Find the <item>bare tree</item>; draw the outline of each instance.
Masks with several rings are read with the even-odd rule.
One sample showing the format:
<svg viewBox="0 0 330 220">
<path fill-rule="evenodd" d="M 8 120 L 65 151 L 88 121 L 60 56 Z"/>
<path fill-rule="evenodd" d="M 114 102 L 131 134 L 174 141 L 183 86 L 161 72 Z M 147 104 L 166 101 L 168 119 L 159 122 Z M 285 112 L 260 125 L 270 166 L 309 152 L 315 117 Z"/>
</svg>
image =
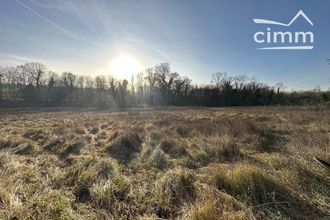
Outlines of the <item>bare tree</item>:
<svg viewBox="0 0 330 220">
<path fill-rule="evenodd" d="M 115 79 L 114 77 L 110 75 L 109 77 L 108 75 L 108 81 L 110 93 L 113 99 L 117 98 L 116 97 L 116 84 L 117 84 Z"/>
<path fill-rule="evenodd" d="M 127 101 L 128 85 L 128 81 L 124 79 L 122 83 L 119 83 L 119 88 L 118 86 L 119 91 L 120 101 L 120 106 L 123 107 L 127 107 Z"/>
<path fill-rule="evenodd" d="M 14 101 L 16 103 L 25 101 L 26 104 L 38 104 L 40 100 L 54 101 L 53 104 L 83 104 L 89 106 L 99 106 L 106 107 L 118 105 L 122 107 L 132 106 L 142 104 L 164 104 L 187 105 L 223 106 L 236 105 L 253 105 L 288 104 L 320 103 L 329 101 L 330 93 L 319 89 L 305 93 L 295 92 L 284 92 L 284 85 L 280 84 L 270 87 L 252 78 L 242 75 L 232 77 L 222 72 L 218 72 L 212 76 L 212 85 L 192 86 L 190 78 L 182 77 L 177 72 L 171 72 L 169 63 L 162 63 L 146 70 L 145 72 L 136 74 L 130 83 L 126 80 L 120 81 L 111 76 L 84 77 L 75 75 L 69 72 L 64 72 L 61 77 L 51 71 L 46 74 L 46 67 L 39 63 L 27 63 L 27 64 L 15 67 L 0 68 L 0 100 Z M 45 96 L 40 98 L 43 89 Z"/>
<path fill-rule="evenodd" d="M 31 78 L 28 75 L 25 71 L 23 66 L 21 65 L 20 65 L 15 68 L 15 76 L 16 86 L 20 94 L 20 96 L 23 96 L 23 91 L 27 85 L 32 84 Z"/>
<path fill-rule="evenodd" d="M 97 107 L 100 108 L 105 108 L 110 106 L 111 105 L 110 101 L 111 99 L 109 96 L 108 90 L 107 79 L 104 75 L 100 75 L 95 78 L 95 82 L 96 98 L 94 101 Z"/>
<path fill-rule="evenodd" d="M 15 67 L 7 67 L 2 69 L 2 76 L 3 80 L 2 81 L 5 92 L 7 92 L 2 96 L 6 96 L 7 99 L 11 100 L 15 100 L 16 97 L 15 96 L 16 91 L 15 84 Z"/>
<path fill-rule="evenodd" d="M 83 94 L 85 81 L 85 77 L 83 76 L 79 76 L 77 80 L 77 85 L 79 89 L 79 102 L 82 103 L 83 101 Z"/>
<path fill-rule="evenodd" d="M 144 85 L 143 87 L 144 81 L 144 74 L 143 72 L 139 72 L 137 75 L 137 78 L 136 83 L 138 96 L 141 97 L 144 95 Z"/>
<path fill-rule="evenodd" d="M 63 84 L 66 88 L 69 94 L 69 100 L 72 105 L 73 102 L 73 94 L 76 84 L 76 82 L 77 76 L 70 72 L 64 72 L 62 75 L 62 82 Z"/>
<path fill-rule="evenodd" d="M 100 92 L 104 92 L 107 89 L 106 80 L 105 76 L 98 76 L 95 78 L 95 82 L 96 90 Z"/>
<path fill-rule="evenodd" d="M 32 86 L 33 84 L 36 88 L 37 94 L 37 98 L 40 99 L 40 87 L 44 81 L 44 77 L 46 72 L 46 66 L 41 63 L 35 62 L 30 62 L 32 63 L 27 63 L 23 66 L 22 67 L 27 74 L 29 74 L 30 79 L 32 82 Z"/>
<path fill-rule="evenodd" d="M 247 82 L 248 78 L 246 75 L 239 75 L 235 77 L 234 76 L 233 80 L 235 88 L 236 89 L 239 91 L 241 91 L 245 83 Z"/>
<path fill-rule="evenodd" d="M 46 101 L 49 101 L 49 97 L 51 92 L 53 89 L 55 85 L 58 80 L 59 77 L 58 76 L 55 72 L 49 71 L 48 74 L 47 86 L 47 90 Z"/>
<path fill-rule="evenodd" d="M 191 79 L 187 78 L 189 77 L 184 77 L 183 80 L 184 84 L 183 82 L 183 95 L 188 95 L 188 93 L 191 88 L 191 81 L 192 83 Z"/>
<path fill-rule="evenodd" d="M 166 91 L 168 81 L 167 80 L 170 74 L 170 67 L 169 63 L 160 63 L 160 64 L 155 66 L 155 74 L 158 86 L 160 87 L 162 93 L 165 93 Z"/>
<path fill-rule="evenodd" d="M 282 97 L 282 93 L 284 92 L 285 87 L 283 83 L 278 83 L 275 85 L 276 91 L 276 95 L 278 104 L 280 102 L 281 102 Z"/>
<path fill-rule="evenodd" d="M 155 90 L 156 82 L 157 80 L 155 75 L 154 70 L 153 68 L 148 68 L 147 70 L 146 68 L 145 74 L 146 72 L 146 76 L 145 78 L 147 81 L 149 89 L 149 101 L 152 103 L 150 104 L 154 104 Z"/>
<path fill-rule="evenodd" d="M 175 80 L 174 81 L 174 94 L 178 96 L 181 96 L 183 92 L 182 93 L 183 87 L 185 82 L 184 81 L 181 77 L 179 77 Z"/>
<path fill-rule="evenodd" d="M 86 101 L 92 103 L 94 98 L 94 90 L 93 92 L 94 86 L 94 81 L 92 77 L 88 76 L 86 76 L 85 79 L 86 96 Z"/>
<path fill-rule="evenodd" d="M 179 76 L 179 74 L 175 72 L 176 73 L 170 73 L 170 67 L 169 63 L 161 63 L 158 65 L 156 65 L 155 70 L 155 74 L 157 82 L 157 84 L 159 87 L 163 100 L 163 102 L 168 102 L 170 93 L 173 85 L 173 83 Z"/>
<path fill-rule="evenodd" d="M 149 68 L 144 72 L 146 72 L 146 76 L 145 80 L 146 79 L 148 83 L 150 88 L 154 88 L 156 84 L 157 79 L 156 78 L 154 71 L 154 69 L 153 68 Z"/>
<path fill-rule="evenodd" d="M 212 79 L 211 84 L 212 84 L 216 87 L 214 88 L 220 89 L 222 85 L 224 80 L 227 78 L 227 74 L 222 72 L 216 72 L 216 73 L 212 75 Z"/>
</svg>

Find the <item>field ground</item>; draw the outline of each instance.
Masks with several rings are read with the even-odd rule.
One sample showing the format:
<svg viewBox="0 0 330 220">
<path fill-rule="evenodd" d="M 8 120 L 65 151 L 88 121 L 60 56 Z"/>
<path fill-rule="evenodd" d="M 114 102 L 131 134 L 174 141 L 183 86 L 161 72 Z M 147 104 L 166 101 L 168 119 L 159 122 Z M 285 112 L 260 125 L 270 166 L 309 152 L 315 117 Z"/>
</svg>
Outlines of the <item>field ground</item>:
<svg viewBox="0 0 330 220">
<path fill-rule="evenodd" d="M 105 112 L 58 110 L 46 112 L 30 110 L 4 111 L 0 114 L 0 219 L 191 219 L 200 220 L 233 219 L 330 219 L 330 172 L 316 163 L 313 159 L 314 155 L 330 162 L 330 135 L 329 110 L 320 108 L 300 108 L 268 107 L 266 108 L 186 108 L 140 109 L 123 112 Z"/>
</svg>

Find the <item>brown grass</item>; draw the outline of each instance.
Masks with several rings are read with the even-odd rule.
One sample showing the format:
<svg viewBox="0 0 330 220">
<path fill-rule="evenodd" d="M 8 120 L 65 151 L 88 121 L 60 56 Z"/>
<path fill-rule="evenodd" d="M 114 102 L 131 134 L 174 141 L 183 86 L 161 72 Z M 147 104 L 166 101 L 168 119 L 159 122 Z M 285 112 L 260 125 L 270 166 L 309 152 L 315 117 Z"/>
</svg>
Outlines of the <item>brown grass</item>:
<svg viewBox="0 0 330 220">
<path fill-rule="evenodd" d="M 125 112 L 71 112 L 29 113 L 24 111 L 13 113 L 8 112 L 1 114 L 0 125 L 0 219 L 183 219 L 206 220 L 230 219 L 327 219 L 330 215 L 330 171 L 318 165 L 313 159 L 314 156 L 330 162 L 330 135 L 329 110 L 321 107 L 299 108 L 270 107 L 266 108 L 234 108 L 210 109 L 174 108 L 133 110 Z"/>
</svg>

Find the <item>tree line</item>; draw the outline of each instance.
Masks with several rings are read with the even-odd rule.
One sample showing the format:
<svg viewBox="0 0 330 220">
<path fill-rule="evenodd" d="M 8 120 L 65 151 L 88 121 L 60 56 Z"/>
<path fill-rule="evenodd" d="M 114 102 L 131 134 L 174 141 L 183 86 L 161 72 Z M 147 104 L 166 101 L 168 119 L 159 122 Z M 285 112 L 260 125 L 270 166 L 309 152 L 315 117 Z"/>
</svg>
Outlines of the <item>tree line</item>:
<svg viewBox="0 0 330 220">
<path fill-rule="evenodd" d="M 206 106 L 246 106 L 269 105 L 311 105 L 330 101 L 330 91 L 322 91 L 318 89 L 312 91 L 298 92 L 294 91 L 285 93 L 283 84 L 279 83 L 274 86 L 270 86 L 243 75 L 233 77 L 221 72 L 214 73 L 212 79 L 209 85 L 200 85 L 192 84 L 192 80 L 187 77 L 182 76 L 176 72 L 172 72 L 169 63 L 161 63 L 154 66 L 134 75 L 131 79 L 125 79 L 121 80 L 109 75 L 85 76 L 75 74 L 71 72 L 65 72 L 59 74 L 49 70 L 43 63 L 33 62 L 13 67 L 0 67 L 0 106 L 5 107 L 30 106 L 60 106 L 93 107 L 101 108 L 116 107 L 124 108 L 128 107 L 150 105 Z"/>
</svg>

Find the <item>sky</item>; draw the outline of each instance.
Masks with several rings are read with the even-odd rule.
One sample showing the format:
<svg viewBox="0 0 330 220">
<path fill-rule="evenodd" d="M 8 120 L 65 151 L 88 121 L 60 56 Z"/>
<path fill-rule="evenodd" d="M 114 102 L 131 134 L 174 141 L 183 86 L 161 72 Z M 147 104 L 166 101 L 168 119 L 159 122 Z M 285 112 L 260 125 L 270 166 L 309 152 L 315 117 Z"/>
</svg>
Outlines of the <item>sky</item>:
<svg viewBox="0 0 330 220">
<path fill-rule="evenodd" d="M 327 61 L 330 56 L 330 1 L 325 0 L 166 0 L 7 0 L 0 0 L 0 66 L 15 65 L 35 61 L 42 62 L 51 70 L 56 72 L 71 71 L 78 74 L 90 75 L 109 74 L 114 61 L 124 54 L 139 63 L 139 69 L 145 69 L 161 62 L 170 62 L 172 70 L 190 78 L 197 84 L 205 84 L 210 82 L 213 73 L 220 71 L 232 76 L 244 74 L 271 85 L 281 82 L 289 89 L 302 90 L 312 89 L 319 85 L 322 89 L 330 89 L 330 66 Z M 311 31 L 314 35 L 313 50 L 259 50 L 260 45 L 254 41 L 254 34 L 259 31 L 266 32 L 268 26 L 273 31 Z M 303 11 L 313 23 L 313 27 L 301 16 L 289 27 L 273 25 L 257 24 L 253 22 L 254 18 L 271 20 L 283 23 L 289 23 L 299 10 Z"/>
</svg>

